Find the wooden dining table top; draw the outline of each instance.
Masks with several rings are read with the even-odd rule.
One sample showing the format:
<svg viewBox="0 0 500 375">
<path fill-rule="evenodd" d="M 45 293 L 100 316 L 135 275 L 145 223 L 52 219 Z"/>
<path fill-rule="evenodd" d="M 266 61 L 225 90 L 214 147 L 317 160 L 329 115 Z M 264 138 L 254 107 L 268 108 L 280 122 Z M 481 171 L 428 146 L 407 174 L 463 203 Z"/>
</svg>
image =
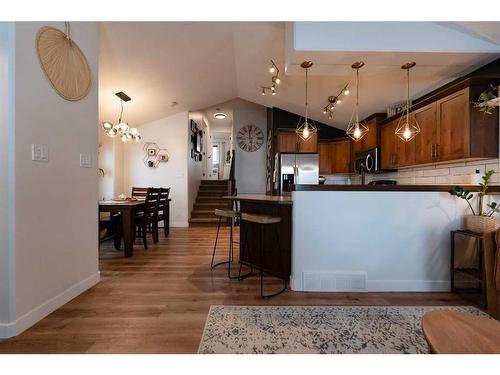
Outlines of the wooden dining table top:
<svg viewBox="0 0 500 375">
<path fill-rule="evenodd" d="M 135 200 L 129 199 L 125 199 L 127 200 L 105 200 L 99 201 L 99 205 L 102 206 L 134 206 L 143 205 L 145 202 L 145 200 L 141 200 L 133 199 Z"/>
</svg>

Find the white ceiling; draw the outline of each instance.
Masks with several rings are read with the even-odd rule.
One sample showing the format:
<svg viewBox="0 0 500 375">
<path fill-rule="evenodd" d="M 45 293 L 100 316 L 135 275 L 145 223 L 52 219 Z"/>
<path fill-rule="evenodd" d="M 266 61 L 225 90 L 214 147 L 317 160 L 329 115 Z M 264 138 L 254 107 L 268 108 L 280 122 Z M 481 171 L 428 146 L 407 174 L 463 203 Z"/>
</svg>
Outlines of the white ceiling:
<svg viewBox="0 0 500 375">
<path fill-rule="evenodd" d="M 125 107 L 124 119 L 132 124 L 138 125 L 185 110 L 196 111 L 203 109 L 209 119 L 214 109 L 236 97 L 268 107 L 274 106 L 297 113 L 304 113 L 304 72 L 298 65 L 305 59 L 313 60 L 315 64 L 310 70 L 309 101 L 312 118 L 344 129 L 352 112 L 355 97 L 351 94 L 335 110 L 334 121 L 327 121 L 321 112 L 328 96 L 335 94 L 348 82 L 354 95 L 354 71 L 350 67 L 353 61 L 364 60 L 366 65 L 360 72 L 360 101 L 362 116 L 384 111 L 388 105 L 405 99 L 405 73 L 399 66 L 408 61 L 416 61 L 417 65 L 412 71 L 412 96 L 416 97 L 500 57 L 500 23 L 419 23 L 423 30 L 439 30 L 441 35 L 450 35 L 450 44 L 459 48 L 462 34 L 465 47 L 458 52 L 443 47 L 443 52 L 436 51 L 436 43 L 428 48 L 435 52 L 425 52 L 425 42 L 433 39 L 427 35 L 411 50 L 411 45 L 403 51 L 365 51 L 355 45 L 363 39 L 352 37 L 352 48 L 348 51 L 335 50 L 335 43 L 330 44 L 329 50 L 307 49 L 308 41 L 314 46 L 327 32 L 312 34 L 314 38 L 301 37 L 300 50 L 295 44 L 301 28 L 292 23 L 250 22 L 160 22 L 156 23 L 103 23 L 101 27 L 101 46 L 99 79 L 101 120 L 112 120 L 118 115 L 119 101 L 113 93 L 124 90 L 133 99 Z M 282 80 L 277 95 L 261 96 L 260 85 L 270 85 L 271 79 L 268 69 L 271 57 L 281 66 Z M 331 27 L 338 30 L 339 23 L 323 23 L 322 27 Z M 465 51 L 471 47 L 482 46 L 484 51 Z M 173 100 L 180 104 L 172 107 Z M 312 30 L 320 25 L 312 24 Z"/>
</svg>

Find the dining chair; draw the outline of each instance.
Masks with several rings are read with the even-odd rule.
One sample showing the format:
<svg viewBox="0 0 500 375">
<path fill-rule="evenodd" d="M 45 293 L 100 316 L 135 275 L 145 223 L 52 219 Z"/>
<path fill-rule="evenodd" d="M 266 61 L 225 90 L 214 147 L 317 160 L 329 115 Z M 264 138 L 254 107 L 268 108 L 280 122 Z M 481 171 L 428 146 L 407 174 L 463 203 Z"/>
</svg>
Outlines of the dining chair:
<svg viewBox="0 0 500 375">
<path fill-rule="evenodd" d="M 144 247 L 146 249 L 148 249 L 147 240 L 147 234 L 151 232 L 153 239 L 154 243 L 158 242 L 158 230 L 154 228 L 157 227 L 157 219 L 160 190 L 159 188 L 147 188 L 145 199 L 144 211 L 137 213 L 134 219 L 137 231 L 137 235 L 141 236 L 143 241 Z"/>
<path fill-rule="evenodd" d="M 158 223 L 163 221 L 164 228 L 164 232 L 165 238 L 169 233 L 169 198 L 170 188 L 160 188 L 159 197 L 158 212 L 156 226 L 156 231 L 158 231 Z"/>
<path fill-rule="evenodd" d="M 140 187 L 132 187 L 131 197 L 133 198 L 140 199 L 145 199 L 147 194 L 148 188 Z"/>
</svg>

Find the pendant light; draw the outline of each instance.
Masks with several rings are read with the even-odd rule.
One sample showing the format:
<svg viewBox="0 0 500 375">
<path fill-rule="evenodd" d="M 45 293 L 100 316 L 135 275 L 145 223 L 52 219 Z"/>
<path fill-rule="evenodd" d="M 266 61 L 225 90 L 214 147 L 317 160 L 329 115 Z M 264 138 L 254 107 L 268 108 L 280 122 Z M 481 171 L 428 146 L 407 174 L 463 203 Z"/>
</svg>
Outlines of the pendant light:
<svg viewBox="0 0 500 375">
<path fill-rule="evenodd" d="M 296 128 L 296 132 L 300 138 L 306 141 L 311 138 L 313 134 L 317 133 L 317 128 L 313 121 L 308 119 L 308 69 L 313 66 L 313 61 L 305 61 L 301 63 L 301 67 L 305 70 L 306 79 L 305 84 L 305 119 L 303 123 L 299 122 Z"/>
<path fill-rule="evenodd" d="M 110 122 L 103 122 L 101 125 L 107 135 L 113 138 L 117 136 L 124 142 L 128 142 L 132 140 L 139 142 L 141 141 L 141 137 L 137 128 L 130 128 L 127 122 L 122 122 L 123 109 L 123 103 L 132 100 L 129 96 L 123 92 L 119 92 L 115 94 L 120 99 L 121 109 L 118 121 L 115 125 Z"/>
<path fill-rule="evenodd" d="M 407 71 L 407 93 L 406 110 L 406 114 L 400 117 L 395 133 L 402 141 L 407 142 L 411 141 L 420 131 L 420 128 L 418 123 L 414 116 L 411 119 L 410 114 L 410 69 L 414 67 L 417 64 L 414 62 L 405 63 L 401 68 Z"/>
<path fill-rule="evenodd" d="M 363 67 L 365 64 L 362 60 L 357 62 L 353 63 L 351 67 L 356 70 L 356 104 L 352 115 L 350 121 L 346 130 L 346 134 L 352 139 L 356 142 L 360 140 L 368 133 L 369 129 L 364 121 L 359 121 L 359 69 Z"/>
</svg>

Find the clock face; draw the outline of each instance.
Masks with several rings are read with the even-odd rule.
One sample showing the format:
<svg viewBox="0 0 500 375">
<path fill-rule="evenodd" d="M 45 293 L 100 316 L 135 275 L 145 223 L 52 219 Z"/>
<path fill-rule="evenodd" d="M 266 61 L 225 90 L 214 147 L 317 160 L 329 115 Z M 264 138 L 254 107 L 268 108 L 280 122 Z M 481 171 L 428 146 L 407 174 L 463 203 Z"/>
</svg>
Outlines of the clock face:
<svg viewBox="0 0 500 375">
<path fill-rule="evenodd" d="M 243 150 L 247 152 L 253 152 L 259 149 L 263 145 L 264 141 L 264 135 L 261 129 L 254 125 L 246 125 L 239 130 L 237 136 L 237 140 L 239 147 Z"/>
</svg>

